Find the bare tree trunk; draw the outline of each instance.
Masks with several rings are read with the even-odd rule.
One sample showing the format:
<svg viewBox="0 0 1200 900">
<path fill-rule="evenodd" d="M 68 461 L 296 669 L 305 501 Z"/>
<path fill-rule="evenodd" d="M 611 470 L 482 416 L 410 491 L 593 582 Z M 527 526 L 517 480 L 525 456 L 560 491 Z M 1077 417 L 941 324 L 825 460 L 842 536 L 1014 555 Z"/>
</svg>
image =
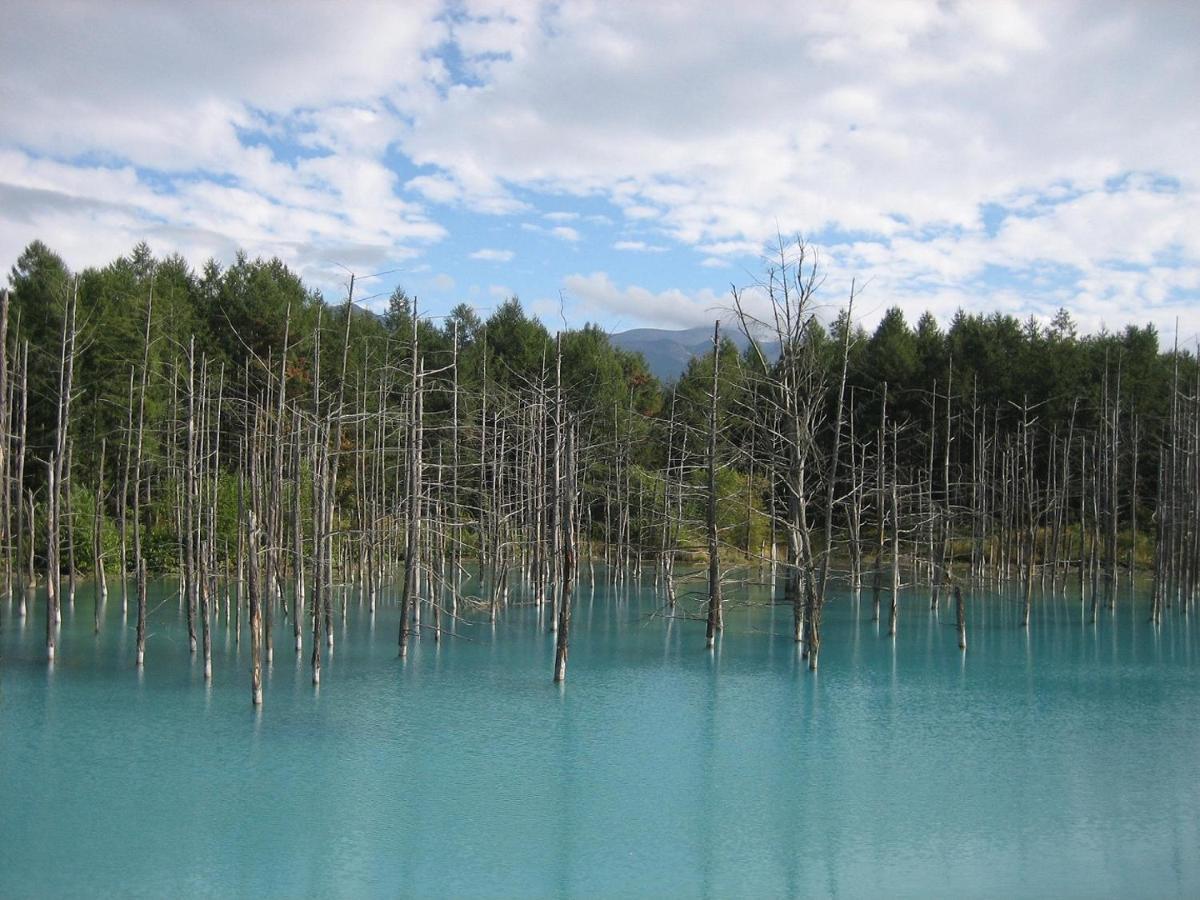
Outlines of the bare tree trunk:
<svg viewBox="0 0 1200 900">
<path fill-rule="evenodd" d="M 1034 504 L 1034 494 L 1035 490 L 1030 430 L 1028 398 L 1026 396 L 1022 409 L 1021 441 L 1020 454 L 1023 477 L 1016 481 L 1018 493 L 1023 483 L 1025 496 L 1025 565 L 1021 627 L 1028 628 L 1030 619 L 1032 594 L 1036 526 Z"/>
<path fill-rule="evenodd" d="M 885 482 L 884 475 L 885 469 L 887 422 L 887 382 L 882 383 L 882 399 L 880 421 L 877 440 L 878 444 L 876 455 L 876 506 L 878 522 L 878 528 L 873 578 L 872 621 L 879 622 L 881 617 L 882 561 L 885 545 L 885 526 L 887 515 L 885 504 Z"/>
<path fill-rule="evenodd" d="M 414 325 L 414 352 L 411 387 L 410 454 L 408 512 L 405 559 L 405 580 L 403 585 L 400 609 L 399 656 L 403 658 L 407 656 L 408 643 L 412 628 L 410 620 L 412 606 L 420 601 L 417 596 L 417 570 L 419 563 L 421 468 L 421 362 L 416 355 L 416 326 Z"/>
<path fill-rule="evenodd" d="M 302 474 L 300 445 L 303 427 L 298 411 L 294 407 L 293 412 L 292 475 L 291 497 L 292 503 L 293 571 L 294 579 L 292 613 L 295 650 L 298 655 L 302 652 L 302 616 L 305 602 L 304 563 L 303 553 L 304 545 L 300 487 Z"/>
<path fill-rule="evenodd" d="M 573 425 L 567 425 L 564 451 L 566 480 L 564 488 L 562 527 L 561 593 L 558 612 L 559 620 L 556 639 L 554 682 L 565 681 L 568 655 L 574 581 L 576 568 L 575 520 L 576 486 L 575 434 Z"/>
<path fill-rule="evenodd" d="M 664 586 L 669 608 L 674 609 L 676 601 L 676 595 L 673 570 L 675 551 L 673 539 L 671 502 L 670 490 L 671 486 L 671 471 L 673 463 L 675 422 L 675 412 L 676 392 L 672 389 L 671 396 L 666 457 L 663 481 L 663 517 L 661 531 L 661 551 Z"/>
<path fill-rule="evenodd" d="M 8 360 L 8 331 L 9 291 L 0 287 L 0 497 L 2 501 L 2 520 L 4 544 L 4 593 L 7 600 L 12 600 L 14 583 L 13 572 L 12 493 L 9 474 L 11 468 L 10 445 L 12 437 L 11 418 L 13 402 L 13 386 L 9 383 Z"/>
<path fill-rule="evenodd" d="M 1111 413 L 1110 438 L 1110 485 L 1108 503 L 1108 533 L 1106 595 L 1109 609 L 1114 609 L 1116 601 L 1117 574 L 1119 499 L 1120 420 L 1119 416 L 1122 367 L 1119 359 Z"/>
<path fill-rule="evenodd" d="M 68 604 L 73 610 L 77 589 L 77 571 L 75 549 L 74 511 L 73 498 L 73 459 L 74 441 L 68 440 L 66 462 L 64 469 L 64 476 L 65 484 L 64 497 L 66 508 L 67 543 L 68 557 L 67 562 L 68 568 Z"/>
<path fill-rule="evenodd" d="M 57 527 L 55 503 L 54 499 L 57 491 L 55 454 L 51 454 L 47 468 L 48 501 L 47 506 L 47 586 L 46 650 L 47 658 L 50 662 L 54 662 L 56 651 L 56 634 L 58 622 L 57 597 L 57 579 L 54 569 L 57 564 Z"/>
<path fill-rule="evenodd" d="M 133 491 L 133 519 L 134 563 L 140 573 L 146 572 L 145 560 L 142 553 L 141 528 L 141 479 L 146 397 L 149 372 L 149 359 L 153 302 L 153 280 L 152 278 L 146 309 L 142 366 L 139 391 L 136 435 L 134 440 Z M 144 590 L 139 587 L 139 620 L 142 624 L 143 638 L 145 609 Z M 144 649 L 144 640 L 139 643 L 139 661 Z M 141 579 L 145 581 L 144 573 Z"/>
<path fill-rule="evenodd" d="M 557 563 L 562 553 L 563 540 L 561 524 L 563 519 L 562 473 L 564 448 L 564 437 L 563 430 L 566 424 L 563 412 L 562 371 L 562 347 L 561 334 L 556 335 L 554 420 L 552 486 L 549 526 L 552 560 Z M 556 577 L 551 588 L 551 619 L 553 629 L 557 630 L 558 608 L 561 601 L 562 586 L 561 577 Z"/>
<path fill-rule="evenodd" d="M 95 584 L 94 623 L 94 634 L 100 634 L 101 612 L 107 598 L 107 587 L 104 568 L 103 535 L 103 508 L 105 496 L 104 485 L 104 476 L 106 449 L 106 439 L 102 438 L 93 519 L 93 571 Z"/>
<path fill-rule="evenodd" d="M 713 649 L 716 639 L 716 634 L 720 626 L 722 597 L 719 550 L 719 538 L 717 526 L 717 484 L 716 480 L 717 456 L 717 420 L 719 404 L 719 376 L 720 344 L 719 321 L 714 325 L 712 385 L 710 399 L 707 460 L 707 528 L 708 550 L 708 581 L 709 593 L 706 638 L 706 646 Z"/>
<path fill-rule="evenodd" d="M 146 633 L 147 595 L 147 567 L 145 559 L 140 557 L 136 560 L 138 564 L 137 579 L 137 616 L 136 639 L 136 663 L 140 669 L 144 664 Z"/>
<path fill-rule="evenodd" d="M 24 488 L 25 468 L 27 449 L 28 388 L 28 366 L 29 344 L 27 340 L 23 343 L 21 358 L 21 408 L 17 447 L 17 468 L 15 490 L 18 515 L 17 527 L 18 535 L 18 567 L 28 562 L 24 584 L 19 600 L 18 617 L 24 618 L 36 584 L 36 575 L 34 569 L 34 548 L 33 531 L 35 527 L 33 511 L 32 491 L 29 495 L 29 514 L 27 520 Z"/>
<path fill-rule="evenodd" d="M 853 280 L 847 312 L 842 358 L 842 368 L 837 397 L 833 448 L 826 480 L 826 491 L 824 515 L 824 544 L 819 582 L 813 598 L 809 629 L 809 665 L 811 670 L 817 670 L 821 638 L 821 627 L 823 608 L 828 582 L 833 546 L 833 521 L 842 437 L 845 387 L 847 378 L 853 305 L 855 288 Z"/>
<path fill-rule="evenodd" d="M 897 630 L 898 608 L 898 598 L 900 587 L 900 526 L 898 488 L 898 427 L 893 423 L 892 446 L 892 474 L 890 487 L 891 498 L 892 538 L 892 567 L 891 600 L 888 635 L 894 636 Z"/>
<path fill-rule="evenodd" d="M 186 599 L 187 627 L 190 653 L 195 654 L 197 647 L 197 637 L 195 624 L 198 602 L 198 581 L 196 569 L 196 465 L 195 340 L 193 335 L 188 345 L 187 402 L 185 433 L 184 475 L 183 480 L 184 500 L 182 514 L 184 522 L 184 531 L 181 537 L 184 543 L 184 590 Z"/>
<path fill-rule="evenodd" d="M 965 612 L 964 603 L 961 588 L 956 582 L 953 587 L 956 610 L 958 645 L 961 651 L 965 651 L 967 647 Z"/>
<path fill-rule="evenodd" d="M 261 706 L 263 701 L 262 682 L 262 662 L 261 658 L 262 638 L 261 592 L 259 562 L 259 537 L 257 517 L 252 505 L 247 514 L 248 552 L 248 577 L 249 621 L 251 641 L 251 691 L 252 703 L 255 707 Z"/>
<path fill-rule="evenodd" d="M 130 479 L 133 455 L 134 415 L 134 370 L 131 365 L 129 372 L 127 422 L 124 434 L 124 449 L 122 465 L 122 480 L 118 503 L 118 523 L 120 539 L 119 560 L 122 608 L 122 615 L 126 613 L 129 599 L 128 538 L 128 515 Z"/>
</svg>

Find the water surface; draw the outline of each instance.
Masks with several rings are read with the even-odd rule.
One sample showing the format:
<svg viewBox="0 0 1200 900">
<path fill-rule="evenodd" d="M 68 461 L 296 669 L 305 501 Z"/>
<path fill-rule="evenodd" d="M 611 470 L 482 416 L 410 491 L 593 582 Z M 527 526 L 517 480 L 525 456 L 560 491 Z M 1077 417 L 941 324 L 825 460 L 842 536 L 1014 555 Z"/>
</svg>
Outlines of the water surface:
<svg viewBox="0 0 1200 900">
<path fill-rule="evenodd" d="M 931 615 L 924 594 L 903 596 L 899 635 L 890 640 L 870 618 L 870 606 L 840 595 L 827 608 L 821 672 L 809 673 L 790 639 L 790 610 L 732 606 L 718 650 L 704 651 L 703 623 L 653 615 L 659 603 L 650 589 L 619 596 L 585 582 L 577 600 L 567 686 L 551 684 L 553 641 L 531 607 L 511 607 L 497 625 L 462 626 L 459 638 L 416 643 L 404 664 L 396 655 L 397 610 L 389 602 L 370 617 L 353 597 L 318 692 L 310 684 L 307 652 L 297 661 L 286 623 L 280 623 L 260 714 L 249 705 L 249 646 L 222 621 L 215 631 L 212 685 L 189 655 L 181 611 L 165 585 L 154 595 L 145 671 L 133 666 L 134 619 L 110 596 L 100 636 L 93 635 L 90 587 L 65 611 L 56 664 L 44 663 L 44 610 L 40 601 L 24 623 L 0 603 L 0 896 L 192 895 L 345 896 L 910 896 L 1171 897 L 1200 895 L 1200 677 L 1195 622 L 1174 614 L 1158 630 L 1145 624 L 1146 608 L 1128 599 L 1090 625 L 1077 597 L 1039 598 L 1029 632 L 1019 629 L 1016 599 L 980 592 L 969 595 L 969 653 L 958 652 L 951 612 Z"/>
</svg>

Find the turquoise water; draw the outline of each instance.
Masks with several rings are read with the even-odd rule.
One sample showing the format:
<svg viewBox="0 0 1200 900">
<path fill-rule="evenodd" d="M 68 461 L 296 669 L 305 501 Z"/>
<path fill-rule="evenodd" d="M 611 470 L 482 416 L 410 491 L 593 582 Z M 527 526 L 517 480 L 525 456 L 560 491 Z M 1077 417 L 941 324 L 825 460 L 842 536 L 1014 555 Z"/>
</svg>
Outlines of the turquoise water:
<svg viewBox="0 0 1200 900">
<path fill-rule="evenodd" d="M 238 648 L 223 621 L 215 632 L 212 686 L 189 655 L 178 604 L 168 597 L 152 614 L 145 672 L 133 666 L 134 623 L 111 597 L 100 637 L 93 636 L 90 587 L 65 614 L 55 666 L 43 662 L 44 611 L 39 605 L 24 625 L 0 603 L 0 897 L 121 895 L 408 896 L 1006 896 L 1164 897 L 1200 895 L 1200 651 L 1194 622 L 1173 615 L 1158 631 L 1145 624 L 1146 609 L 1129 601 L 1089 626 L 1077 599 L 1038 599 L 1029 633 L 1020 630 L 1016 600 L 975 595 L 969 601 L 969 653 L 959 653 L 950 612 L 933 617 L 919 595 L 903 598 L 899 637 L 890 639 L 846 596 L 827 607 L 821 672 L 808 673 L 789 638 L 790 610 L 731 607 L 718 651 L 705 652 L 702 622 L 649 617 L 657 605 L 650 592 L 618 600 L 585 586 L 579 594 L 566 688 L 551 684 L 553 642 L 529 607 L 512 607 L 498 624 L 464 628 L 461 638 L 417 644 L 403 665 L 396 657 L 396 607 L 384 604 L 373 618 L 353 602 L 316 692 L 281 623 L 261 714 L 250 708 L 247 640 Z"/>
</svg>

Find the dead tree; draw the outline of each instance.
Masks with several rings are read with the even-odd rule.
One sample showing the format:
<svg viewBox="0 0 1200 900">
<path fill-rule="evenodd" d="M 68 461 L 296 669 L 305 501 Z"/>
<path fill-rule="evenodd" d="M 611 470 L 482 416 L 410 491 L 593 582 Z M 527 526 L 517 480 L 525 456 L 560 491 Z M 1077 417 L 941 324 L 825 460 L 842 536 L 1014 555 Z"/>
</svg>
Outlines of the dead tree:
<svg viewBox="0 0 1200 900">
<path fill-rule="evenodd" d="M 251 641 L 251 692 L 252 704 L 256 707 L 261 706 L 263 701 L 262 680 L 262 627 L 259 543 L 259 535 L 258 522 L 253 503 L 248 511 L 246 520 L 248 553 L 247 561 L 248 575 L 249 621 Z"/>
<path fill-rule="evenodd" d="M 890 482 L 891 519 L 892 531 L 892 561 L 891 600 L 888 631 L 889 636 L 895 636 L 897 629 L 899 595 L 901 582 L 900 575 L 900 524 L 898 483 L 899 479 L 898 456 L 898 426 L 893 423 L 891 451 L 892 455 L 892 470 Z"/>
<path fill-rule="evenodd" d="M 812 604 L 817 589 L 808 516 L 808 468 L 814 454 L 824 392 L 823 373 L 810 339 L 815 317 L 813 313 L 814 296 L 823 281 L 814 251 L 800 239 L 791 249 L 780 238 L 778 263 L 770 268 L 762 286 L 768 305 L 767 319 L 755 316 L 747 309 L 742 292 L 734 288 L 731 294 L 739 325 L 758 358 L 761 371 L 770 375 L 761 394 L 777 415 L 780 429 L 771 443 L 784 454 L 777 468 L 782 477 L 786 506 L 786 530 L 788 553 L 784 597 L 793 607 L 793 637 L 798 644 L 804 641 L 806 632 L 805 609 Z M 779 361 L 770 365 L 759 342 L 764 333 L 771 335 L 779 345 Z"/>
<path fill-rule="evenodd" d="M 104 518 L 103 513 L 105 499 L 104 480 L 104 467 L 106 452 L 106 439 L 102 439 L 101 444 L 93 518 L 93 562 L 94 586 L 94 633 L 100 634 L 101 613 L 107 598 L 107 584 L 105 575 L 103 537 Z"/>
<path fill-rule="evenodd" d="M 565 681 L 569 644 L 573 591 L 577 560 L 576 556 L 575 511 L 577 495 L 576 478 L 577 469 L 574 425 L 567 423 L 564 452 L 565 482 L 563 493 L 563 515 L 561 519 L 561 539 L 562 552 L 560 581 L 561 585 L 558 615 L 559 621 L 556 638 L 554 681 L 559 682 Z"/>
<path fill-rule="evenodd" d="M 845 389 L 848 371 L 854 292 L 853 280 L 847 309 L 842 354 L 842 367 L 837 396 L 833 446 L 826 473 L 826 492 L 824 512 L 824 543 L 819 580 L 813 598 L 809 629 L 809 665 L 811 670 L 817 670 L 821 636 L 822 616 L 833 549 L 833 516 L 835 507 L 837 479 L 841 448 Z"/>
<path fill-rule="evenodd" d="M 708 604 L 706 644 L 709 649 L 714 647 L 718 630 L 721 624 L 721 612 L 722 598 L 719 547 L 719 535 L 717 525 L 717 423 L 719 404 L 720 330 L 718 320 L 714 326 L 713 343 L 713 359 L 710 402 L 709 407 L 707 462 L 707 513 L 706 526 L 708 545 Z"/>
</svg>

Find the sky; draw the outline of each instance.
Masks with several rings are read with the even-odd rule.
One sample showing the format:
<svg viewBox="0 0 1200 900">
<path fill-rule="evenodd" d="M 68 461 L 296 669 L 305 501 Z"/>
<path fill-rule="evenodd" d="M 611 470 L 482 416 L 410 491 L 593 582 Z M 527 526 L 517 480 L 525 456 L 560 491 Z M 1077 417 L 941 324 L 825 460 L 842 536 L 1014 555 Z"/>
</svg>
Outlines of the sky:
<svg viewBox="0 0 1200 900">
<path fill-rule="evenodd" d="M 485 313 L 513 294 L 548 325 L 689 328 L 728 314 L 730 286 L 754 289 L 771 243 L 800 236 L 817 249 L 825 278 L 818 298 L 829 311 L 845 305 L 852 280 L 859 289 L 855 317 L 869 328 L 894 304 L 913 321 L 926 309 L 946 323 L 957 309 L 1049 319 L 1064 306 L 1085 331 L 1153 323 L 1167 342 L 1200 340 L 1200 7 L 1187 2 L 957 2 L 942 0 L 803 2 L 607 2 L 201 3 L 7 0 L 0 40 L 0 262 L 6 269 L 33 238 L 47 242 L 74 268 L 105 264 L 144 240 L 158 253 L 229 263 L 238 251 L 282 258 L 330 300 L 344 298 L 348 271 L 364 276 L 355 296 L 377 310 L 398 283 L 435 316 L 464 300 Z"/>
</svg>

